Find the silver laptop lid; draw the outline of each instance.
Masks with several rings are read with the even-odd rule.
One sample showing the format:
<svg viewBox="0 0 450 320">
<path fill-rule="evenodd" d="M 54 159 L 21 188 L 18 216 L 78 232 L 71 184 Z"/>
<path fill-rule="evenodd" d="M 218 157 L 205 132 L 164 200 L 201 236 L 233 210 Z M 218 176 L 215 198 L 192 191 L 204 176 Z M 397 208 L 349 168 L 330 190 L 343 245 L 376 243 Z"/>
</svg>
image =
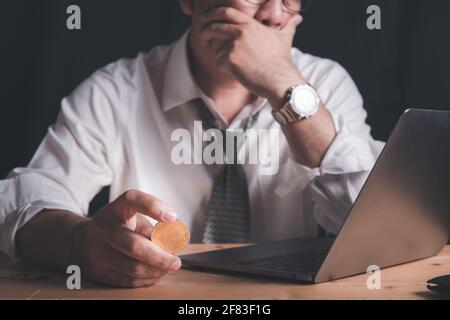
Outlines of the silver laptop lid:
<svg viewBox="0 0 450 320">
<path fill-rule="evenodd" d="M 322 266 L 314 282 L 321 282 L 366 272 L 367 268 L 372 265 L 386 267 L 431 256 L 440 252 L 449 239 L 450 213 L 450 112 L 410 109 L 403 114 L 357 199 Z"/>
</svg>

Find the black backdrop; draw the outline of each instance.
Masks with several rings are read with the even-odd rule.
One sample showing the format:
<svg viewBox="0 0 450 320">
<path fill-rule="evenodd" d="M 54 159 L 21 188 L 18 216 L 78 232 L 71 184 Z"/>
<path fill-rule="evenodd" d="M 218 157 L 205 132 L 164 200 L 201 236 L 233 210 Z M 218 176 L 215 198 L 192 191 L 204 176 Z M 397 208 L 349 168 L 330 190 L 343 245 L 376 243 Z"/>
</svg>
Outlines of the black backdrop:
<svg viewBox="0 0 450 320">
<path fill-rule="evenodd" d="M 0 32 L 1 36 L 0 65 L 0 180 L 14 167 L 26 165 L 46 132 L 49 125 L 55 121 L 61 98 L 69 93 L 84 79 L 99 67 L 123 57 L 133 57 L 140 51 L 145 51 L 158 44 L 168 43 L 178 38 L 190 23 L 182 14 L 177 0 L 71 0 L 8 0 L 1 3 Z M 442 0 L 313 0 L 313 4 L 304 16 L 305 20 L 296 36 L 295 45 L 303 51 L 337 60 L 349 71 L 363 95 L 374 137 L 385 141 L 401 113 L 408 107 L 450 109 L 450 81 L 448 75 L 450 68 L 450 46 L 448 42 L 450 27 L 450 1 Z M 71 4 L 80 5 L 82 13 L 82 31 L 69 31 L 66 27 L 66 8 Z M 374 3 L 381 7 L 382 30 L 369 31 L 366 26 L 366 8 Z M 93 209 L 105 201 L 105 191 L 93 205 Z"/>
</svg>

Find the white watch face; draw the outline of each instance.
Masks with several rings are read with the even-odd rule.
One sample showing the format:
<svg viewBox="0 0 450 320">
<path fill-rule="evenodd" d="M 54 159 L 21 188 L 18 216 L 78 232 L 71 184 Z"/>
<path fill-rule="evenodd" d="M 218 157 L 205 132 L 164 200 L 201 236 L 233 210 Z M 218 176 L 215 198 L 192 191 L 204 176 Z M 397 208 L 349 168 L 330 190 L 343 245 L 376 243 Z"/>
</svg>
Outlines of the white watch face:
<svg viewBox="0 0 450 320">
<path fill-rule="evenodd" d="M 291 96 L 291 103 L 294 110 L 302 117 L 308 117 L 312 115 L 317 111 L 319 104 L 319 99 L 317 94 L 314 89 L 308 86 L 301 86 L 294 89 Z"/>
</svg>

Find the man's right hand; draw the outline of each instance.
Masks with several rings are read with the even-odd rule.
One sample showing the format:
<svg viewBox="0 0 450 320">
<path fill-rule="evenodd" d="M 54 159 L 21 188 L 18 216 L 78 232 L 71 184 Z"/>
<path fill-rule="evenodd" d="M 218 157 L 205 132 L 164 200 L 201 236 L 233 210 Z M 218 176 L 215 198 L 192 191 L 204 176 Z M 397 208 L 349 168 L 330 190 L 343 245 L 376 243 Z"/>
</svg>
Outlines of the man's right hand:
<svg viewBox="0 0 450 320">
<path fill-rule="evenodd" d="M 138 287 L 149 286 L 155 283 L 170 271 L 177 271 L 181 266 L 181 259 L 165 251 L 152 242 L 150 238 L 153 227 L 151 223 L 145 219 L 143 215 L 162 221 L 170 222 L 176 219 L 175 210 L 167 206 L 159 199 L 139 191 L 132 190 L 126 192 L 114 201 L 101 209 L 93 218 L 86 221 L 84 227 L 81 248 L 81 271 L 86 278 L 104 284 L 123 287 Z"/>
</svg>

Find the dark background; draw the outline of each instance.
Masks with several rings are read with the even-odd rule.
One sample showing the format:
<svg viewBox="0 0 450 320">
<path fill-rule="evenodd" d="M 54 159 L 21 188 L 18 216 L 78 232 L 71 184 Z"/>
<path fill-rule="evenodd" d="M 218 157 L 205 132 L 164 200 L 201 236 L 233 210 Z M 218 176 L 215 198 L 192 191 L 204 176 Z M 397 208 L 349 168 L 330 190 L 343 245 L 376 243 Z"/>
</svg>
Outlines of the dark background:
<svg viewBox="0 0 450 320">
<path fill-rule="evenodd" d="M 61 98 L 67 95 L 84 79 L 97 69 L 122 57 L 134 57 L 140 51 L 146 51 L 156 45 L 169 43 L 177 39 L 189 25 L 189 20 L 181 14 L 177 0 L 129 0 L 125 1 L 101 0 L 11 0 L 2 2 L 0 24 L 1 44 L 0 57 L 0 180 L 15 166 L 26 166 L 49 127 L 56 119 Z M 450 50 L 448 41 L 450 28 L 450 2 L 445 0 L 313 0 L 312 5 L 304 15 L 305 20 L 296 35 L 295 45 L 302 50 L 316 55 L 333 59 L 341 63 L 353 77 L 365 100 L 365 107 L 369 114 L 368 121 L 373 129 L 375 139 L 386 140 L 397 119 L 406 108 L 413 107 L 440 109 L 450 109 Z M 69 31 L 66 27 L 66 8 L 71 4 L 80 5 L 82 13 L 82 31 Z M 382 31 L 366 29 L 366 8 L 372 4 L 380 5 L 382 12 Z M 93 210 L 106 200 L 107 190 L 94 201 Z"/>
</svg>

